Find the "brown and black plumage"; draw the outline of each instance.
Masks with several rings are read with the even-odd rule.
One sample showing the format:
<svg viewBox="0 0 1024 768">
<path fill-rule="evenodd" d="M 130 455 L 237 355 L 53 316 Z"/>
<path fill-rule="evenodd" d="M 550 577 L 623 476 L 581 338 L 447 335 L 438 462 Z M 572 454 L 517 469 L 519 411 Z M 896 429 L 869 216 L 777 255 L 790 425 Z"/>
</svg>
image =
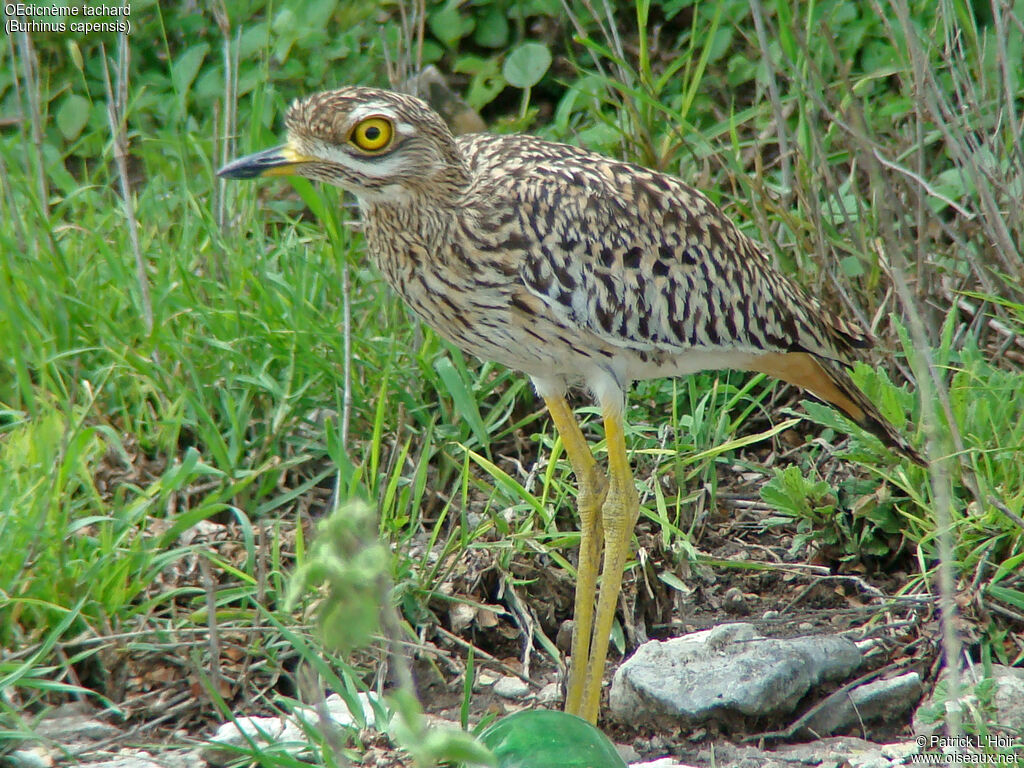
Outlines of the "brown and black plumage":
<svg viewBox="0 0 1024 768">
<path fill-rule="evenodd" d="M 454 137 L 435 112 L 415 97 L 369 88 L 352 87 L 318 94 L 294 103 L 287 113 L 287 144 L 231 163 L 219 172 L 230 179 L 295 173 L 352 191 L 359 201 L 369 254 L 390 284 L 425 322 L 466 352 L 526 372 L 547 404 L 580 485 L 581 546 L 566 708 L 593 721 L 597 717 L 605 655 L 638 504 L 622 433 L 625 394 L 633 381 L 724 367 L 763 372 L 801 387 L 834 406 L 903 456 L 922 464 L 921 456 L 901 437 L 850 379 L 848 369 L 854 350 L 871 343 L 862 329 L 834 317 L 773 266 L 763 249 L 743 233 L 705 196 L 676 178 L 570 146 L 524 136 L 477 134 Z M 601 473 L 563 395 L 572 385 L 589 388 L 603 409 L 608 453 L 608 476 Z M 597 572 L 603 556 L 602 586 L 595 611 Z"/>
</svg>

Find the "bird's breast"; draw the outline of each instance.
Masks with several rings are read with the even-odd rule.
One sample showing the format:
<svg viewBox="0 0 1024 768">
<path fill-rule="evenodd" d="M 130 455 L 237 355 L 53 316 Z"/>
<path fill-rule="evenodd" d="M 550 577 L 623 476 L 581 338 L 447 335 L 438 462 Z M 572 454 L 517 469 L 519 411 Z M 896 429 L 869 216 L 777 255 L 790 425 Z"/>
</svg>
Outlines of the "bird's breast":
<svg viewBox="0 0 1024 768">
<path fill-rule="evenodd" d="M 606 366 L 622 352 L 594 338 L 581 338 L 579 332 L 565 326 L 547 304 L 531 293 L 522 283 L 515 234 L 500 227 L 464 227 L 455 219 L 444 229 L 434 222 L 425 225 L 405 215 L 385 216 L 379 210 L 363 217 L 368 252 L 384 278 L 415 314 L 440 335 L 471 355 L 534 375 L 553 376 L 572 384 L 586 382 L 585 370 Z"/>
</svg>

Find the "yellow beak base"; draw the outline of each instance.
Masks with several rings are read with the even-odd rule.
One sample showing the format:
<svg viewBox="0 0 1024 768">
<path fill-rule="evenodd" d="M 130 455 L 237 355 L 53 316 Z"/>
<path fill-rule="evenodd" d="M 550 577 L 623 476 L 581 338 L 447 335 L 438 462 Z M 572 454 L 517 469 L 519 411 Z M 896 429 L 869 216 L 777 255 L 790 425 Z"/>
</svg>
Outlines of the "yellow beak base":
<svg viewBox="0 0 1024 768">
<path fill-rule="evenodd" d="M 216 172 L 219 177 L 231 179 L 247 179 L 272 176 L 281 176 L 294 175 L 299 167 L 316 159 L 296 153 L 288 144 L 283 145 L 239 158 L 229 163 Z"/>
</svg>

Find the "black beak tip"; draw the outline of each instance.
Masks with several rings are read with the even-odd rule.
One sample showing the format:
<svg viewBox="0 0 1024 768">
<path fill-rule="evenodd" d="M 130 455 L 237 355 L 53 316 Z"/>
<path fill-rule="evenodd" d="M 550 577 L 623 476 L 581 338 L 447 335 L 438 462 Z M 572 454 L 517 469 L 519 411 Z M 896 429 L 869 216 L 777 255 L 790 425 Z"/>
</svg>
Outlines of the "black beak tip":
<svg viewBox="0 0 1024 768">
<path fill-rule="evenodd" d="M 220 168 L 216 173 L 217 177 L 228 179 L 250 179 L 259 177 L 265 169 L 258 164 L 250 162 L 247 158 L 240 158 Z"/>
<path fill-rule="evenodd" d="M 296 164 L 288 152 L 285 145 L 268 149 L 233 160 L 217 171 L 217 177 L 228 179 L 252 179 L 267 175 L 287 175 L 287 169 Z"/>
</svg>

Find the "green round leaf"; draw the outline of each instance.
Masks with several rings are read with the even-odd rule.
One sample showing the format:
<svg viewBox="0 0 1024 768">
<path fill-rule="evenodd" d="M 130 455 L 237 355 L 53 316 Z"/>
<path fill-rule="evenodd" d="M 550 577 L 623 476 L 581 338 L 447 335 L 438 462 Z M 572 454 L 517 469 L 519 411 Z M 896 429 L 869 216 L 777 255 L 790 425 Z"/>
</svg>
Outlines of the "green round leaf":
<svg viewBox="0 0 1024 768">
<path fill-rule="evenodd" d="M 529 88 L 537 84 L 547 71 L 552 61 L 552 56 L 547 46 L 534 42 L 526 42 L 511 51 L 504 64 L 503 74 L 508 83 L 516 87 L 523 89 Z"/>
<path fill-rule="evenodd" d="M 430 13 L 428 17 L 428 25 L 432 33 L 443 43 L 450 48 L 454 48 L 460 40 L 472 32 L 475 26 L 474 19 L 465 15 L 460 11 L 457 3 L 449 2 L 439 9 Z"/>
<path fill-rule="evenodd" d="M 496 5 L 481 18 L 474 33 L 474 42 L 482 46 L 492 48 L 502 48 L 508 43 L 510 29 L 507 15 Z"/>
<path fill-rule="evenodd" d="M 78 137 L 89 119 L 91 107 L 90 102 L 82 96 L 77 94 L 69 94 L 62 102 L 58 108 L 55 116 L 57 127 L 66 140 L 70 141 Z"/>
<path fill-rule="evenodd" d="M 609 739 L 593 725 L 574 715 L 552 710 L 524 710 L 505 717 L 488 727 L 480 736 L 480 741 L 492 751 L 497 759 L 500 768 L 626 768 L 626 764 Z"/>
</svg>

